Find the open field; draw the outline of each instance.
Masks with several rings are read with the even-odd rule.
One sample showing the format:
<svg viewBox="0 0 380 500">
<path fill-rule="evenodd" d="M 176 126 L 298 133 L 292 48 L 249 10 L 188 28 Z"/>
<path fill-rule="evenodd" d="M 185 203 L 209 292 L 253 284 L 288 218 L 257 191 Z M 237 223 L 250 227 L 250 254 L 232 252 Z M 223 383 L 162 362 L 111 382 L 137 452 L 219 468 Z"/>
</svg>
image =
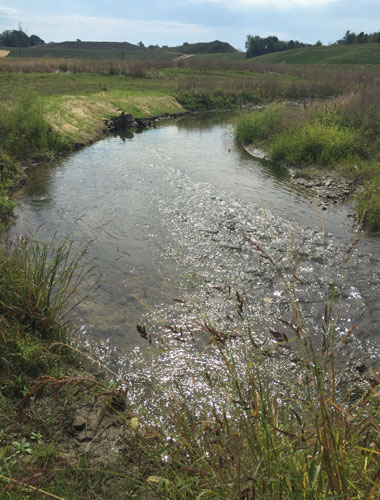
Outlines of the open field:
<svg viewBox="0 0 380 500">
<path fill-rule="evenodd" d="M 329 64 L 334 65 L 338 64 L 359 65 L 380 65 L 380 43 L 374 43 L 372 44 L 346 45 L 317 46 L 301 48 L 267 54 L 254 58 L 255 61 L 265 63 L 311 64 Z"/>
<path fill-rule="evenodd" d="M 171 60 L 179 55 L 174 52 L 169 52 L 149 50 L 144 51 L 142 50 L 104 49 L 82 49 L 60 48 L 52 48 L 48 47 L 14 48 L 8 49 L 10 52 L 9 57 L 36 58 L 48 57 L 51 58 L 74 59 L 103 60 L 113 60 L 120 61 L 127 60 L 136 61 L 159 60 Z"/>
</svg>

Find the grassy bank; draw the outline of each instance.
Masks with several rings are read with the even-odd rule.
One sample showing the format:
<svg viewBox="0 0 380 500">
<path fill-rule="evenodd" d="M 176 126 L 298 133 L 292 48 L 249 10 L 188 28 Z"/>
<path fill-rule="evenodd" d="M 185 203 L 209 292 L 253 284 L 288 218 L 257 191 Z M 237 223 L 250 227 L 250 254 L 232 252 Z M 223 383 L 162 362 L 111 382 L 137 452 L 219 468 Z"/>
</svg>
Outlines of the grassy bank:
<svg viewBox="0 0 380 500">
<path fill-rule="evenodd" d="M 325 174 L 333 171 L 353 179 L 363 185 L 363 191 L 357 198 L 357 209 L 359 216 L 368 227 L 375 229 L 380 228 L 380 196 L 379 189 L 380 169 L 378 161 L 380 149 L 379 135 L 380 113 L 380 91 L 378 87 L 358 92 L 344 98 L 335 100 L 327 104 L 294 108 L 287 106 L 273 106 L 263 111 L 243 117 L 236 129 L 236 138 L 244 144 L 254 143 L 259 144 L 267 150 L 274 161 L 293 166 L 300 170 L 314 168 L 314 172 Z"/>
</svg>

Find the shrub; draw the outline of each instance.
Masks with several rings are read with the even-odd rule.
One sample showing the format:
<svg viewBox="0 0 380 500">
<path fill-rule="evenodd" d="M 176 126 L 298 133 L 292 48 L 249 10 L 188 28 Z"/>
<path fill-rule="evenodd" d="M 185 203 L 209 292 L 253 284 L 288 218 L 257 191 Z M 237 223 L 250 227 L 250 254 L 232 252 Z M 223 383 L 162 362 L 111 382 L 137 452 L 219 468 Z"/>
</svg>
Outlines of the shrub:
<svg viewBox="0 0 380 500">
<path fill-rule="evenodd" d="M 246 144 L 252 142 L 265 140 L 270 138 L 277 132 L 279 127 L 281 128 L 284 110 L 284 106 L 273 106 L 260 112 L 256 112 L 244 115 L 239 121 L 236 130 L 236 138 L 241 142 Z"/>
</svg>

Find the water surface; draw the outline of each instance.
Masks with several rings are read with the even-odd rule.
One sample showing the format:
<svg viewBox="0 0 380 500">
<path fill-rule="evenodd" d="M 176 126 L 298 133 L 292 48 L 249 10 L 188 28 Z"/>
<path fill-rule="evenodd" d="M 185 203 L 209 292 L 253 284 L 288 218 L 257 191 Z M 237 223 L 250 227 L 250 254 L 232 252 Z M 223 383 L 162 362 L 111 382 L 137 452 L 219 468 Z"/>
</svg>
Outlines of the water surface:
<svg viewBox="0 0 380 500">
<path fill-rule="evenodd" d="M 262 336 L 268 335 L 270 327 L 278 327 L 278 318 L 289 316 L 289 299 L 281 273 L 297 276 L 297 298 L 314 335 L 321 330 L 327 293 L 336 287 L 341 297 L 336 303 L 338 322 L 337 333 L 342 336 L 356 323 L 355 336 L 376 346 L 379 340 L 380 294 L 378 285 L 380 275 L 379 240 L 366 237 L 356 246 L 352 260 L 346 265 L 347 250 L 354 239 L 350 204 L 333 206 L 321 214 L 307 194 L 291 186 L 283 169 L 252 157 L 235 142 L 233 134 L 233 115 L 217 114 L 192 115 L 133 136 L 109 137 L 67 157 L 31 170 L 28 174 L 28 183 L 14 195 L 18 205 L 8 237 L 14 239 L 21 234 L 32 234 L 43 241 L 50 241 L 53 235 L 68 235 L 78 243 L 91 241 L 90 256 L 97 263 L 102 275 L 101 286 L 88 301 L 77 309 L 74 319 L 85 335 L 102 340 L 106 340 L 120 352 L 128 352 L 145 344 L 136 331 L 136 323 L 145 323 L 149 331 L 163 334 L 188 329 L 197 332 L 206 320 L 227 329 L 237 328 L 241 321 L 237 293 L 244 298 L 244 320 Z"/>
</svg>

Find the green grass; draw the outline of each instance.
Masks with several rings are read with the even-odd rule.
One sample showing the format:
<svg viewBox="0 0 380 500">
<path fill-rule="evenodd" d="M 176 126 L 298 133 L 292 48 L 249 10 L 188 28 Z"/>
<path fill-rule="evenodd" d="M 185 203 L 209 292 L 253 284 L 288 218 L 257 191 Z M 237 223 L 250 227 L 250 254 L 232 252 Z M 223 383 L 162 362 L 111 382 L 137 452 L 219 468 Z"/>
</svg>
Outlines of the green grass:
<svg viewBox="0 0 380 500">
<path fill-rule="evenodd" d="M 307 47 L 268 54 L 254 58 L 253 61 L 264 63 L 274 63 L 279 64 L 283 63 L 294 64 L 326 64 L 335 65 L 339 64 L 352 65 L 380 65 L 380 44 L 375 43 L 373 44 L 345 45 L 317 46 Z"/>
<path fill-rule="evenodd" d="M 294 129 L 290 132 L 274 137 L 269 149 L 272 160 L 295 166 L 303 165 L 304 166 L 315 165 L 328 166 L 333 165 L 343 160 L 360 154 L 364 150 L 361 143 L 362 138 L 358 132 L 334 124 L 330 125 L 326 125 L 322 123 L 317 122 L 313 123 L 309 123 Z"/>
<path fill-rule="evenodd" d="M 83 266 L 86 249 L 74 250 L 68 239 L 60 242 L 53 240 L 50 245 L 31 240 L 24 239 L 8 251 L 2 249 L 0 255 L 0 313 L 2 320 L 0 339 L 0 380 L 2 381 L 3 395 L 15 395 L 19 397 L 32 378 L 45 373 L 52 373 L 59 365 L 59 350 L 54 354 L 53 342 L 64 341 L 68 338 L 65 322 L 67 314 L 78 304 L 78 299 L 74 300 L 80 289 L 84 289 L 86 281 L 92 270 Z"/>
</svg>

